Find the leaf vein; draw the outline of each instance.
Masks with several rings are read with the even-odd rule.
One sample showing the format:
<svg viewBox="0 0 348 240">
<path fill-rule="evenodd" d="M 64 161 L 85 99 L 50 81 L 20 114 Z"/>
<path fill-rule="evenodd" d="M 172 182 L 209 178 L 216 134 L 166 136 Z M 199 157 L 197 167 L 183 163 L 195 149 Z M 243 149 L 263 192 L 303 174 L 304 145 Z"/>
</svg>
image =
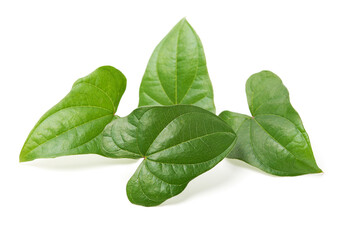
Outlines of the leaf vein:
<svg viewBox="0 0 348 240">
<path fill-rule="evenodd" d="M 107 96 L 107 97 L 110 101 L 113 108 L 113 112 L 116 112 L 116 107 L 114 103 L 111 98 L 105 91 L 94 84 L 87 82 L 81 82 L 77 84 L 85 84 L 90 85 L 99 90 L 106 96 Z"/>
<path fill-rule="evenodd" d="M 34 148 L 29 151 L 26 155 L 27 155 L 36 149 L 40 146 L 43 146 L 41 145 L 45 144 L 50 141 L 62 135 L 63 134 L 73 130 L 77 128 L 78 127 L 82 126 L 93 121 L 106 117 L 108 117 L 111 115 L 109 114 L 103 116 L 93 119 L 92 119 L 88 121 L 74 127 L 60 133 L 54 137 L 49 139 L 46 141 L 40 144 Z"/>
</svg>

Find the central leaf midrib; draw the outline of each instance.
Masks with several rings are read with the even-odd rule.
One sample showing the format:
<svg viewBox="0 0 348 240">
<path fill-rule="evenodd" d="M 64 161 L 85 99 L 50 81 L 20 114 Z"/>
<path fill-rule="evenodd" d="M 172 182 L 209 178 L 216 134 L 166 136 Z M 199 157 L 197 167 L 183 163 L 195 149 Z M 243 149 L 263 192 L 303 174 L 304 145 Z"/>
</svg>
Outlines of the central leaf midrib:
<svg viewBox="0 0 348 240">
<path fill-rule="evenodd" d="M 113 112 L 109 109 L 107 109 L 102 107 L 90 105 L 78 105 L 74 106 L 64 107 L 60 109 L 59 109 L 56 111 L 52 113 L 51 113 L 43 119 L 40 119 L 39 121 L 36 125 L 32 131 L 29 135 L 24 145 L 29 141 L 32 136 L 33 132 L 34 134 L 34 129 L 37 129 L 42 123 L 50 118 L 59 112 L 60 112 L 67 109 L 74 108 L 94 108 L 101 109 L 107 111 L 109 111 L 113 116 Z"/>
<path fill-rule="evenodd" d="M 160 43 L 159 47 L 156 58 L 155 60 L 156 60 L 155 66 L 156 72 L 158 79 L 158 80 L 163 91 L 165 95 L 172 104 L 174 104 L 174 103 L 170 97 L 169 96 L 164 87 L 162 83 L 161 77 L 158 70 L 158 66 L 159 62 L 158 60 L 160 52 L 163 46 L 163 42 L 164 43 L 166 38 L 162 40 L 164 41 Z"/>
<path fill-rule="evenodd" d="M 258 122 L 255 118 L 253 120 L 261 127 L 264 132 L 268 135 L 277 143 L 284 149 L 292 155 L 296 160 L 300 160 L 301 162 L 305 162 L 305 161 L 297 157 L 288 149 L 276 139 Z M 298 130 L 297 127 L 296 129 Z"/>
<path fill-rule="evenodd" d="M 98 120 L 105 117 L 109 117 L 111 115 L 109 114 L 105 115 L 104 115 L 100 117 L 93 119 L 90 120 L 79 125 L 73 127 L 67 130 L 60 133 L 52 138 L 48 139 L 48 140 L 43 142 L 40 144 L 39 144 L 32 149 L 24 155 L 28 155 L 36 149 L 41 146 L 45 144 L 46 144 L 52 140 L 57 138 L 57 137 L 61 136 L 66 133 L 75 129 L 84 125 L 93 121 Z M 98 136 L 100 133 L 97 135 Z"/>
<path fill-rule="evenodd" d="M 254 148 L 252 138 L 253 138 L 251 128 L 251 122 L 250 120 L 249 127 L 249 139 L 251 148 L 254 155 L 257 161 L 260 165 L 258 167 L 262 169 L 262 166 L 265 166 L 265 168 L 269 168 L 279 172 L 286 173 L 283 171 L 278 169 L 273 166 L 272 167 L 270 166 L 267 167 L 261 160 L 260 162 L 260 158 Z"/>
<path fill-rule="evenodd" d="M 195 74 L 192 80 L 190 85 L 187 89 L 186 93 L 184 95 L 181 99 L 179 104 L 181 104 L 184 100 L 186 96 L 191 88 L 193 84 L 194 83 L 197 76 L 198 70 L 200 63 L 199 54 L 200 48 L 199 44 L 198 45 L 197 43 L 197 47 L 196 49 L 198 58 L 197 56 L 197 63 L 195 71 Z M 190 28 L 193 33 L 193 35 L 194 35 L 197 42 L 198 43 L 200 42 L 199 41 L 198 37 L 194 32 L 191 26 L 190 27 Z M 202 99 L 208 96 L 205 95 L 197 101 L 195 102 L 197 102 Z M 190 103 L 192 104 L 196 103 L 194 102 Z"/>
<path fill-rule="evenodd" d="M 112 110 L 98 106 L 90 105 L 75 105 L 71 106 L 65 107 L 55 110 L 57 111 L 51 113 L 44 118 L 39 120 L 39 124 L 35 127 L 35 129 L 45 121 L 59 112 L 60 112 L 67 109 L 74 108 L 95 108 L 104 110 L 110 112 L 110 114 L 115 114 L 112 111 Z"/>
<path fill-rule="evenodd" d="M 308 145 L 308 146 L 312 146 L 311 145 L 309 141 L 307 141 L 307 137 L 305 136 L 303 131 L 297 127 L 297 125 L 293 122 L 287 118 L 283 116 L 277 114 L 267 113 L 265 114 L 259 114 L 255 115 L 255 117 L 260 116 L 274 116 L 282 118 L 288 121 L 294 125 L 296 129 L 300 132 L 303 137 Z"/>
<path fill-rule="evenodd" d="M 184 113 L 180 113 L 182 114 L 178 115 L 165 125 L 165 126 L 157 135 L 151 143 L 147 149 L 144 155 L 145 156 L 146 156 L 148 151 L 159 136 L 168 126 L 169 125 L 178 118 L 185 115 L 190 114 L 192 114 L 192 112 L 186 112 Z M 138 128 L 137 130 L 137 136 L 138 134 Z M 141 117 L 138 121 L 140 122 Z M 138 140 L 138 137 L 137 138 Z M 139 144 L 138 145 L 139 147 Z"/>
<path fill-rule="evenodd" d="M 162 149 L 156 152 L 152 153 L 148 155 L 145 156 L 148 157 L 149 157 L 160 152 L 165 151 L 169 149 L 185 143 L 196 140 L 202 138 L 216 134 L 222 134 L 220 133 L 229 134 L 233 135 L 232 134 L 231 132 L 219 131 L 220 132 L 207 133 L 209 134 L 202 135 L 198 137 L 192 138 L 190 139 L 179 143 L 171 146 L 164 149 Z"/>
<path fill-rule="evenodd" d="M 177 104 L 178 102 L 177 96 L 178 90 L 178 50 L 180 34 L 182 30 L 182 28 L 180 28 L 178 32 L 177 40 L 176 44 L 176 48 L 175 65 L 175 81 L 174 79 L 175 83 L 174 88 L 175 94 L 174 99 L 175 97 L 174 101 L 174 104 Z"/>
</svg>

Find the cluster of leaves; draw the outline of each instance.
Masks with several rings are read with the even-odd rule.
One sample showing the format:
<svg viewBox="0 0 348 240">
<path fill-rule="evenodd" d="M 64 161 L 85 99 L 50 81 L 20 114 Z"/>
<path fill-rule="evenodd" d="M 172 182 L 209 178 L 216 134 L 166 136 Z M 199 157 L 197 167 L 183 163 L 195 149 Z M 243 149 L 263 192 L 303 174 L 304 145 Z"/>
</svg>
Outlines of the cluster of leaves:
<svg viewBox="0 0 348 240">
<path fill-rule="evenodd" d="M 140 87 L 139 107 L 125 117 L 115 116 L 118 105 L 126 87 L 126 78 L 120 71 L 110 66 L 100 67 L 89 75 L 76 81 L 68 95 L 42 116 L 29 135 L 20 154 L 20 162 L 43 158 L 49 158 L 67 155 L 82 154 L 96 154 L 113 158 L 143 158 L 142 162 L 127 184 L 127 196 L 132 203 L 145 206 L 155 206 L 182 192 L 191 180 L 212 168 L 226 157 L 242 160 L 271 174 L 282 176 L 290 176 L 322 172 L 316 164 L 308 137 L 298 114 L 290 104 L 288 91 L 278 76 L 266 70 L 253 75 L 248 80 L 246 86 L 247 99 L 252 117 L 228 111 L 222 112 L 219 116 L 215 115 L 212 85 L 207 70 L 205 57 L 201 41 L 196 33 L 184 18 L 171 30 L 155 49 L 150 59 Z"/>
</svg>

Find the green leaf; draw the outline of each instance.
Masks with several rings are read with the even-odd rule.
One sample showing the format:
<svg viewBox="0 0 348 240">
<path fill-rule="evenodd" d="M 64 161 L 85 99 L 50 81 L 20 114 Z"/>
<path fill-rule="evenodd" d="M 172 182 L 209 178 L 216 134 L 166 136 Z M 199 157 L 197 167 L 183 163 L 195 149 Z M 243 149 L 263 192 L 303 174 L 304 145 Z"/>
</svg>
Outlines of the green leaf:
<svg viewBox="0 0 348 240">
<path fill-rule="evenodd" d="M 24 145 L 20 154 L 20 162 L 29 161 L 39 158 L 48 158 L 66 155 L 83 154 L 93 153 L 98 154 L 102 154 L 100 147 L 101 134 L 106 125 L 111 122 L 117 109 L 120 100 L 126 88 L 126 79 L 122 73 L 116 69 L 110 66 L 105 66 L 97 69 L 89 75 L 76 81 L 71 90 L 61 101 L 42 116 L 30 133 Z"/>
<path fill-rule="evenodd" d="M 108 125 L 104 132 L 103 148 L 107 155 L 114 157 L 122 157 L 145 158 L 127 184 L 127 196 L 132 203 L 147 206 L 155 206 L 183 191 L 189 181 L 212 168 L 224 158 L 232 149 L 236 136 L 233 130 L 222 120 L 214 114 L 201 108 L 190 105 L 178 105 L 174 106 L 162 106 L 142 107 L 135 110 L 127 117 L 117 119 Z"/>
<path fill-rule="evenodd" d="M 150 59 L 140 87 L 139 100 L 139 106 L 158 105 L 172 105 L 183 104 L 194 105 L 215 113 L 215 107 L 213 97 L 213 88 L 207 70 L 205 57 L 201 41 L 196 33 L 186 19 L 183 19 L 173 28 L 159 44 L 154 51 Z"/>
<path fill-rule="evenodd" d="M 253 117 L 227 111 L 222 112 L 219 116 L 227 122 L 234 130 L 237 134 L 238 138 L 237 143 L 228 157 L 242 160 L 271 174 L 282 176 L 293 176 L 311 173 L 318 173 L 322 172 L 315 161 L 308 135 L 305 130 L 299 115 L 290 103 L 288 91 L 278 76 L 271 72 L 267 71 L 263 71 L 253 75 L 248 80 L 246 86 L 247 97 L 250 111 Z"/>
</svg>

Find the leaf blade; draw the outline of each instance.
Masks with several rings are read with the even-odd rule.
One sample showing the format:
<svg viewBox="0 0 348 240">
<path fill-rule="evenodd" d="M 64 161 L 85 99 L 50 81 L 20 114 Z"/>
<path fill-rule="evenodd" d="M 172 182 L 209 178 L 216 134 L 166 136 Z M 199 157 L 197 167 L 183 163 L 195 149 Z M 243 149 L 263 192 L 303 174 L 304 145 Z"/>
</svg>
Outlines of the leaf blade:
<svg viewBox="0 0 348 240">
<path fill-rule="evenodd" d="M 213 91 L 206 65 L 205 57 L 202 44 L 198 36 L 186 19 L 183 19 L 174 27 L 158 45 L 154 51 L 149 61 L 140 87 L 139 96 L 139 106 L 158 105 L 163 105 L 190 104 L 195 105 L 215 113 L 215 107 L 213 99 Z"/>
<path fill-rule="evenodd" d="M 128 150 L 138 148 L 139 155 L 145 158 L 127 185 L 127 194 L 130 201 L 136 204 L 147 206 L 152 206 L 157 205 L 183 191 L 189 181 L 212 168 L 222 160 L 232 149 L 236 136 L 232 129 L 225 122 L 209 111 L 190 105 L 178 105 L 174 106 L 160 106 L 144 107 L 136 109 L 124 119 L 131 118 L 132 115 L 138 115 L 138 122 L 135 124 L 136 130 L 130 128 L 129 125 L 123 125 L 120 119 L 113 121 L 113 127 L 118 129 L 122 132 L 128 132 L 136 137 L 132 141 L 128 141 L 122 146 Z M 116 145 L 122 144 L 120 138 L 114 138 Z"/>
<path fill-rule="evenodd" d="M 294 176 L 312 173 L 318 173 L 322 172 L 316 163 L 310 143 L 308 135 L 305 130 L 299 115 L 291 105 L 288 91 L 278 76 L 271 72 L 267 71 L 263 71 L 253 75 L 248 80 L 246 86 L 247 97 L 251 113 L 253 117 L 226 111 L 219 115 L 223 119 L 235 130 L 238 137 L 237 142 L 234 148 L 228 156 L 228 158 L 234 158 L 242 160 L 268 173 L 281 176 Z"/>
<path fill-rule="evenodd" d="M 61 101 L 43 115 L 30 133 L 24 145 L 20 154 L 20 162 L 29 161 L 39 158 L 46 158 L 85 153 L 92 153 L 101 154 L 99 147 L 99 138 L 104 128 L 113 118 L 119 102 L 125 90 L 126 84 L 126 79 L 120 71 L 110 66 L 105 66 L 99 68 L 87 76 L 76 81 L 71 90 Z"/>
</svg>

